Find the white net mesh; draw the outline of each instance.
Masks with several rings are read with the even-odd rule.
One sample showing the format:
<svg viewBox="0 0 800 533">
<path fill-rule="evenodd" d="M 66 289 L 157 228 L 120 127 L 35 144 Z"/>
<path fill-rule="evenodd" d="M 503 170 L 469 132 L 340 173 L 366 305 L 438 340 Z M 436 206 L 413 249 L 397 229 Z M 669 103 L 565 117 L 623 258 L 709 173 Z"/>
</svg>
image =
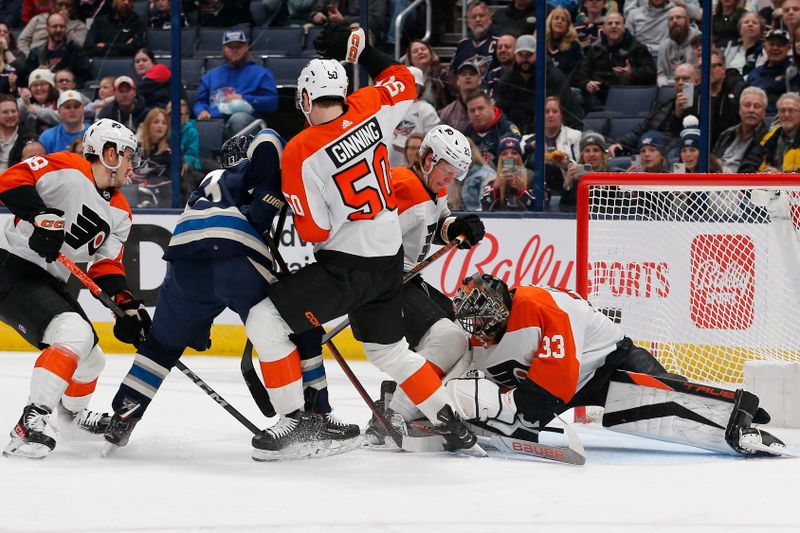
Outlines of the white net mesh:
<svg viewBox="0 0 800 533">
<path fill-rule="evenodd" d="M 742 381 L 742 364 L 749 359 L 800 361 L 800 321 L 795 314 L 800 307 L 800 184 L 797 175 L 784 177 L 787 183 L 771 187 L 714 185 L 706 187 L 666 181 L 678 179 L 664 174 L 664 184 L 635 186 L 625 182 L 625 176 L 619 176 L 621 186 L 588 185 L 588 211 L 579 212 L 579 224 L 587 224 L 586 239 L 579 238 L 579 246 L 587 246 L 587 265 L 578 264 L 579 288 L 584 290 L 589 301 L 619 322 L 629 336 L 653 352 L 666 368 L 696 381 L 733 383 Z"/>
</svg>

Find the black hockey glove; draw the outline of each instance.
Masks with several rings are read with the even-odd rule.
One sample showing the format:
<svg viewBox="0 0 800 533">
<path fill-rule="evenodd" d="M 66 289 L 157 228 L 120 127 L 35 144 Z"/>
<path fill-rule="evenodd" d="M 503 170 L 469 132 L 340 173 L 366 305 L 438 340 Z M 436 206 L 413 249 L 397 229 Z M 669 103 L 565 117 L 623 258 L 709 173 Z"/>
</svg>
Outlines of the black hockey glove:
<svg viewBox="0 0 800 533">
<path fill-rule="evenodd" d="M 456 218 L 448 225 L 446 230 L 448 243 L 463 233 L 467 238 L 457 248 L 464 249 L 469 249 L 483 239 L 485 232 L 485 228 L 483 223 L 479 216 L 475 214 L 468 214 Z"/>
<path fill-rule="evenodd" d="M 43 257 L 48 263 L 56 260 L 65 238 L 64 221 L 63 217 L 64 212 L 58 209 L 48 208 L 37 213 L 33 219 L 33 232 L 28 242 L 29 247 L 39 255 Z"/>
<path fill-rule="evenodd" d="M 314 41 L 315 50 L 325 59 L 332 59 L 340 61 L 345 60 L 351 63 L 356 63 L 366 45 L 366 39 L 363 29 L 351 29 L 350 27 L 331 23 L 324 26 L 321 32 Z"/>
<path fill-rule="evenodd" d="M 116 295 L 115 300 L 118 306 L 125 312 L 124 316 L 117 318 L 113 330 L 115 337 L 122 342 L 131 344 L 138 348 L 139 344 L 144 340 L 148 333 L 151 325 L 151 319 L 148 312 L 142 305 L 142 301 L 134 299 L 131 291 L 122 291 Z"/>
</svg>

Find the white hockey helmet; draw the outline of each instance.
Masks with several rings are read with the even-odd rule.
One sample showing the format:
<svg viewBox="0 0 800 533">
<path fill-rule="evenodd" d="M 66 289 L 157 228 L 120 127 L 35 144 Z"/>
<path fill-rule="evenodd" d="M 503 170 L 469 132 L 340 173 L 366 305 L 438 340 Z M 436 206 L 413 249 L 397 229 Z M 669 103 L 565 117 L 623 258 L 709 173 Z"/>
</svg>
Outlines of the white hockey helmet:
<svg viewBox="0 0 800 533">
<path fill-rule="evenodd" d="M 85 132 L 83 136 L 83 155 L 94 155 L 98 156 L 102 164 L 111 170 L 115 170 L 119 167 L 119 163 L 113 167 L 106 162 L 103 155 L 103 147 L 108 143 L 113 143 L 120 154 L 128 147 L 135 153 L 137 152 L 138 144 L 137 140 L 132 131 L 120 123 L 110 119 L 105 118 L 97 121 L 90 126 Z"/>
<path fill-rule="evenodd" d="M 463 180 L 471 164 L 472 154 L 468 139 L 459 131 L 448 125 L 441 125 L 433 128 L 426 134 L 419 148 L 420 164 L 428 148 L 432 151 L 432 166 L 436 165 L 441 159 L 450 163 L 459 171 L 458 180 Z"/>
<path fill-rule="evenodd" d="M 308 112 L 302 107 L 302 93 L 308 93 L 309 101 L 313 106 L 313 101 L 322 97 L 339 97 L 344 100 L 347 94 L 348 82 L 346 71 L 338 61 L 327 59 L 313 59 L 308 62 L 299 75 L 297 84 L 296 101 L 297 106 L 303 113 L 307 119 L 310 112 L 310 106 Z"/>
</svg>

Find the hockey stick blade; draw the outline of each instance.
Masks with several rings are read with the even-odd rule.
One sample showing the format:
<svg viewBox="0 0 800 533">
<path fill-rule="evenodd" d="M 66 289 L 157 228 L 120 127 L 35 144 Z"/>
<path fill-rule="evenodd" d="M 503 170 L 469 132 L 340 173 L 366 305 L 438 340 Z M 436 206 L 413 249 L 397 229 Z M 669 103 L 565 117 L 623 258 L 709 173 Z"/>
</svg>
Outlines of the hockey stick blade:
<svg viewBox="0 0 800 533">
<path fill-rule="evenodd" d="M 568 447 L 563 447 L 546 445 L 530 441 L 495 434 L 491 436 L 479 436 L 478 441 L 482 444 L 493 448 L 497 450 L 525 456 L 534 457 L 574 465 L 583 465 L 586 461 L 586 456 Z"/>
<path fill-rule="evenodd" d="M 253 346 L 248 338 L 242 355 L 240 369 L 246 385 L 259 409 L 266 417 L 270 418 L 276 416 L 276 412 L 270 400 L 268 392 L 264 387 L 259 378 L 254 367 L 252 358 L 253 354 Z"/>
</svg>

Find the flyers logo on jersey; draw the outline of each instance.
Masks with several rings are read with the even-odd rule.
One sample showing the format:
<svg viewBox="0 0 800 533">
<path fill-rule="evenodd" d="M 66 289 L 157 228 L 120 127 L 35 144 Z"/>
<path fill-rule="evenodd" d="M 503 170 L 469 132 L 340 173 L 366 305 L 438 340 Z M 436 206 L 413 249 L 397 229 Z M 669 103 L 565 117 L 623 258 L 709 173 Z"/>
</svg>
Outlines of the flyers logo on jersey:
<svg viewBox="0 0 800 533">
<path fill-rule="evenodd" d="M 325 150 L 337 168 L 340 168 L 364 153 L 383 139 L 383 134 L 377 119 L 374 117 L 368 121 L 348 133 L 326 148 Z"/>
<path fill-rule="evenodd" d="M 751 238 L 746 235 L 699 235 L 692 240 L 691 251 L 690 318 L 697 327 L 705 329 L 740 330 L 750 327 L 754 318 L 754 305 L 755 247 Z"/>
<path fill-rule="evenodd" d="M 76 217 L 76 221 L 71 226 L 65 236 L 65 242 L 76 250 L 80 249 L 83 245 L 88 245 L 89 254 L 95 254 L 110 233 L 110 225 L 95 212 L 87 206 L 83 205 L 81 213 Z"/>
</svg>

